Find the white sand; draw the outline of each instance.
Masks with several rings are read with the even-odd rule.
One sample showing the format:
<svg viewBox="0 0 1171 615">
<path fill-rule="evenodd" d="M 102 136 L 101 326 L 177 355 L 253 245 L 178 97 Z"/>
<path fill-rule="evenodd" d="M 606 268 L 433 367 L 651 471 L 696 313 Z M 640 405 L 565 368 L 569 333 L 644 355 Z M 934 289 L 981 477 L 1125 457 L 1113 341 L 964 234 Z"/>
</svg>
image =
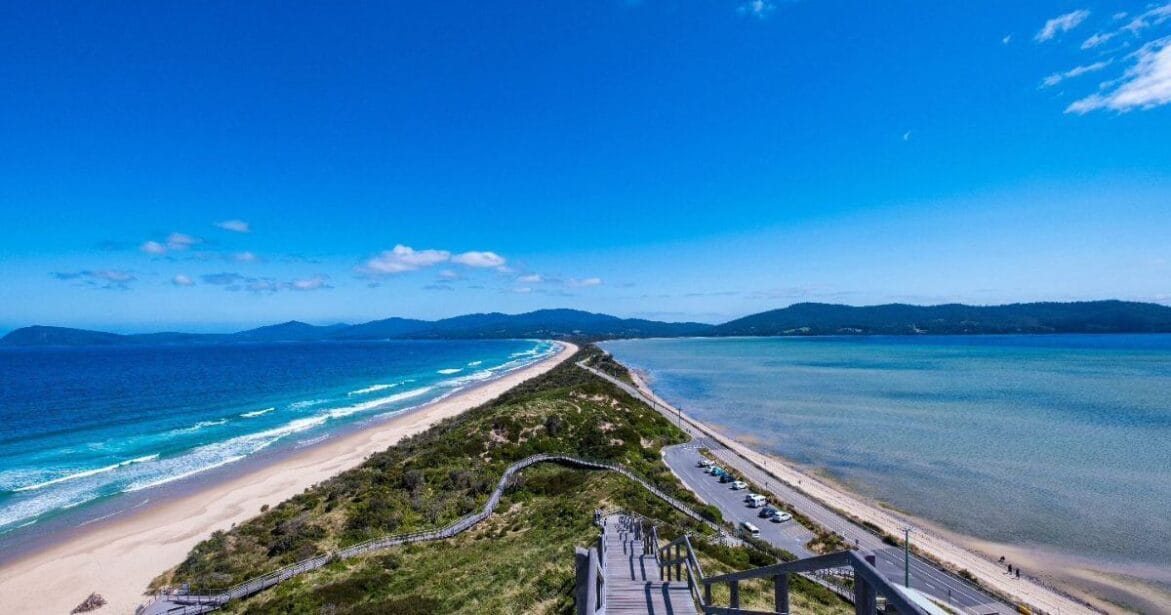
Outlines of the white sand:
<svg viewBox="0 0 1171 615">
<path fill-rule="evenodd" d="M 263 504 L 274 505 L 365 460 L 370 455 L 384 450 L 403 438 L 423 431 L 436 423 L 487 402 L 521 382 L 548 371 L 574 353 L 578 347 L 564 343 L 556 356 L 475 388 L 370 427 L 365 430 L 331 440 L 199 492 L 150 505 L 123 518 L 96 524 L 56 545 L 0 567 L 0 614 L 33 613 L 67 614 L 92 592 L 98 592 L 110 602 L 95 613 L 133 613 L 136 606 L 145 600 L 144 590 L 152 579 L 183 560 L 192 547 L 218 529 L 224 530 L 257 514 Z"/>
</svg>

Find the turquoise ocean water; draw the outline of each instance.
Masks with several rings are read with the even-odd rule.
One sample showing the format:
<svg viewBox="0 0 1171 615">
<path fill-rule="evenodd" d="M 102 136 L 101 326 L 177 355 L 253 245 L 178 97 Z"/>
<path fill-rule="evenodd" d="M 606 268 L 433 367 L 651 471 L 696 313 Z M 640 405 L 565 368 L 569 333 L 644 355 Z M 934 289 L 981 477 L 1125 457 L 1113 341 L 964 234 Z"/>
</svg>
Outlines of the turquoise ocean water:
<svg viewBox="0 0 1171 615">
<path fill-rule="evenodd" d="M 618 341 L 604 344 L 622 363 L 647 372 L 657 393 L 697 417 L 770 452 L 828 473 L 864 494 L 960 533 L 987 540 L 1028 545 L 1148 570 L 1171 570 L 1171 335 L 1059 336 L 747 338 Z"/>
<path fill-rule="evenodd" d="M 200 479 L 320 442 L 331 436 L 444 397 L 536 362 L 556 349 L 554 343 L 536 341 L 433 341 L 339 342 L 186 346 L 0 349 L 0 552 L 44 533 L 57 533 L 134 508 Z"/>
</svg>

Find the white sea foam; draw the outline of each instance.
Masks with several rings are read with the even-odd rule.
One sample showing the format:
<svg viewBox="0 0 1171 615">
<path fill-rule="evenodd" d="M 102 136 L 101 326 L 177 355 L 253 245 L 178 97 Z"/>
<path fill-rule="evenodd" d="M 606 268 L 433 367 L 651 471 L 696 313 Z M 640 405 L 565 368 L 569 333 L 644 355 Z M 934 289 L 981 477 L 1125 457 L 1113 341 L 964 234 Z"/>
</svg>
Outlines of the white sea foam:
<svg viewBox="0 0 1171 615">
<path fill-rule="evenodd" d="M 246 412 L 239 415 L 240 417 L 247 418 L 252 418 L 261 416 L 269 413 L 274 411 L 276 407 L 270 407 L 261 410 Z"/>
<path fill-rule="evenodd" d="M 392 395 L 338 408 L 331 409 L 325 414 L 330 418 L 340 418 L 394 403 L 423 395 L 431 391 L 433 387 L 428 386 L 399 393 Z"/>
<path fill-rule="evenodd" d="M 189 427 L 174 429 L 167 433 L 174 435 L 192 433 L 208 427 L 218 426 L 226 423 L 228 419 L 224 418 L 224 419 L 201 421 Z"/>
<path fill-rule="evenodd" d="M 470 383 L 484 381 L 492 378 L 496 374 L 491 369 L 485 369 L 442 382 L 444 386 L 457 387 Z"/>
<path fill-rule="evenodd" d="M 398 386 L 397 382 L 392 384 L 376 384 L 371 386 L 348 392 L 347 396 L 363 395 L 388 389 Z"/>
<path fill-rule="evenodd" d="M 315 399 L 311 400 L 306 400 L 294 402 L 289 404 L 289 409 L 301 409 L 319 405 L 325 403 L 330 400 L 324 399 Z"/>
<path fill-rule="evenodd" d="M 238 436 L 221 442 L 217 442 L 198 447 L 183 455 L 165 460 L 154 472 L 141 475 L 124 488 L 122 492 L 134 492 L 168 483 L 240 460 L 269 446 L 287 435 L 307 430 L 323 424 L 328 420 L 328 416 L 321 415 L 293 420 L 286 424 L 259 432 Z"/>
<path fill-rule="evenodd" d="M 473 361 L 468 363 L 467 366 L 472 367 L 478 366 L 482 364 L 484 362 L 481 360 L 476 360 L 478 361 Z"/>
<path fill-rule="evenodd" d="M 81 471 L 34 484 L 13 489 L 14 492 L 20 492 L 37 490 L 49 486 L 112 471 L 119 468 L 138 463 L 142 463 L 159 458 L 159 454 L 154 454 L 136 458 L 97 468 Z"/>
<path fill-rule="evenodd" d="M 137 482 L 123 489 L 124 494 L 162 485 L 171 482 L 186 478 L 205 471 L 231 463 L 245 458 L 246 455 L 238 455 L 223 459 L 215 463 L 194 469 L 183 473 L 167 476 L 151 481 Z"/>
<path fill-rule="evenodd" d="M 436 370 L 438 374 L 447 375 L 458 373 L 463 370 L 460 368 L 447 368 L 445 369 Z"/>
</svg>

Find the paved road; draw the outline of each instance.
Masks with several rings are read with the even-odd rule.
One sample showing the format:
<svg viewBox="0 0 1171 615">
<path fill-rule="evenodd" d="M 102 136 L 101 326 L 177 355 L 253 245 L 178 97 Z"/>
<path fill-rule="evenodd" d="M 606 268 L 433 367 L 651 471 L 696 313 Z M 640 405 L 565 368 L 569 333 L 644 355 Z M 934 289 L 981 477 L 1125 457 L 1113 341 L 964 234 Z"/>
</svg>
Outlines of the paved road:
<svg viewBox="0 0 1171 615">
<path fill-rule="evenodd" d="M 751 508 L 743 500 L 746 490 L 733 490 L 729 483 L 720 483 L 717 477 L 706 474 L 698 464 L 700 443 L 693 441 L 686 444 L 665 448 L 664 453 L 665 461 L 687 486 L 699 496 L 704 502 L 718 507 L 726 520 L 737 526 L 742 522 L 748 521 L 761 529 L 761 538 L 801 558 L 815 555 L 804 546 L 815 536 L 810 530 L 792 520 L 781 523 L 774 523 L 758 516 L 760 508 Z"/>
<path fill-rule="evenodd" d="M 664 459 L 687 485 L 708 502 L 719 507 L 726 517 L 738 523 L 748 517 L 743 513 L 754 510 L 734 501 L 730 502 L 720 493 L 718 479 L 697 471 L 698 447 L 708 448 L 725 466 L 761 486 L 767 485 L 770 499 L 786 503 L 821 526 L 839 534 L 860 548 L 875 553 L 877 569 L 890 581 L 902 586 L 904 577 L 903 550 L 885 544 L 879 537 L 854 524 L 835 511 L 808 497 L 801 492 L 768 476 L 753 464 L 747 462 L 711 438 L 697 431 L 685 422 L 680 426 L 695 438 L 687 445 L 669 448 Z M 910 562 L 911 586 L 964 613 L 981 615 L 1014 613 L 1015 609 L 951 574 L 913 555 Z M 772 529 L 766 534 L 766 526 L 774 526 L 771 522 L 760 523 L 753 521 L 762 531 L 762 538 L 799 556 L 807 552 L 804 548 L 799 552 L 793 548 L 799 532 L 791 527 Z M 678 421 L 674 409 L 648 397 L 635 387 L 580 363 L 581 367 L 609 381 L 662 413 L 673 421 Z M 801 527 L 792 521 L 781 525 Z"/>
</svg>

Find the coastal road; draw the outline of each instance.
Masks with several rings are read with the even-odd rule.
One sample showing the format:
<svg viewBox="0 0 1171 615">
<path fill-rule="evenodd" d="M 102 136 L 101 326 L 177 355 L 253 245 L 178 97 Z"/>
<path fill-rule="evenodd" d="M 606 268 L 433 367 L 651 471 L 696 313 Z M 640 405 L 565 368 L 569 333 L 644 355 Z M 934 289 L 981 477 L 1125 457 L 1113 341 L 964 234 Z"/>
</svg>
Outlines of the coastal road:
<svg viewBox="0 0 1171 615">
<path fill-rule="evenodd" d="M 671 447 L 664 453 L 664 459 L 685 484 L 707 502 L 720 508 L 727 519 L 737 522 L 749 520 L 762 529 L 762 537 L 774 545 L 800 556 L 809 554 L 802 541 L 799 551 L 793 547 L 806 529 L 791 521 L 781 524 L 774 524 L 749 517 L 756 509 L 747 508 L 740 500 L 744 492 L 731 490 L 697 467 L 699 448 L 707 448 L 721 463 L 759 486 L 768 486 L 765 490 L 772 500 L 783 502 L 808 517 L 815 523 L 842 536 L 860 548 L 875 553 L 877 569 L 892 583 L 902 586 L 904 578 L 903 550 L 886 544 L 876 535 L 856 525 L 840 514 L 792 487 L 768 475 L 755 465 L 748 462 L 716 440 L 683 421 L 679 426 L 694 437 L 687 445 Z M 924 593 L 960 612 L 976 615 L 1005 614 L 1016 612 L 1015 608 L 989 595 L 961 579 L 913 555 L 910 560 L 911 587 Z M 679 412 L 660 400 L 651 398 L 638 388 L 579 362 L 580 367 L 610 382 L 659 411 L 674 422 L 679 422 Z M 782 528 L 765 527 L 777 525 L 790 526 Z"/>
</svg>

